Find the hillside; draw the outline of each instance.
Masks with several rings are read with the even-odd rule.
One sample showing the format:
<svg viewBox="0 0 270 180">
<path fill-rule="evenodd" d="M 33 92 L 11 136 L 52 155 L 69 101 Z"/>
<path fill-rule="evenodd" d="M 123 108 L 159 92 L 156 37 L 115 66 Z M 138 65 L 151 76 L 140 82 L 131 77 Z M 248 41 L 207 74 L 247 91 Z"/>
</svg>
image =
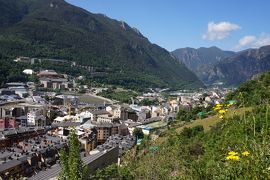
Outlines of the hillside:
<svg viewBox="0 0 270 180">
<path fill-rule="evenodd" d="M 151 141 L 145 138 L 142 144 L 126 155 L 121 167 L 118 167 L 113 165 L 97 173 L 96 177 L 103 178 L 109 177 L 119 179 L 126 177 L 130 179 L 268 179 L 270 176 L 270 163 L 269 158 L 270 152 L 269 143 L 270 139 L 269 122 L 270 117 L 269 110 L 269 102 L 270 98 L 269 91 L 263 91 L 270 86 L 270 73 L 266 73 L 255 79 L 244 83 L 238 90 L 227 97 L 227 101 L 231 98 L 237 98 L 240 106 L 248 106 L 240 109 L 230 108 L 224 120 L 216 120 L 216 116 L 205 119 L 207 122 L 204 123 L 204 119 L 195 121 L 183 127 L 175 127 L 166 131 L 162 138 L 164 140 Z M 258 104 L 251 102 L 261 100 L 260 92 L 264 92 L 268 94 L 262 97 L 265 99 Z"/>
<path fill-rule="evenodd" d="M 172 54 L 176 57 L 182 62 L 192 71 L 197 74 L 198 78 L 199 77 L 204 73 L 205 68 L 215 64 L 225 58 L 228 57 L 235 55 L 235 53 L 231 51 L 224 51 L 218 48 L 213 46 L 208 48 L 202 47 L 197 49 L 191 48 L 180 48 L 173 51 Z"/>
<path fill-rule="evenodd" d="M 266 71 L 270 70 L 270 46 L 265 46 L 258 49 L 251 49 L 238 53 L 234 56 L 226 58 L 219 62 L 214 65 L 214 66 L 206 68 L 204 71 L 205 73 L 201 75 L 201 80 L 206 83 L 209 84 L 216 82 L 221 81 L 230 86 L 234 85 L 238 85 L 243 82 L 249 79 L 253 76 L 259 73 L 262 73 Z"/>
<path fill-rule="evenodd" d="M 0 57 L 3 59 L 11 59 L 17 56 L 23 56 L 43 58 L 48 58 L 65 59 L 70 61 L 74 61 L 82 65 L 86 65 L 91 66 L 98 70 L 102 75 L 93 78 L 93 81 L 108 84 L 114 84 L 134 88 L 138 86 L 143 87 L 161 87 L 184 88 L 194 88 L 203 86 L 202 82 L 180 62 L 171 56 L 169 52 L 162 48 L 150 42 L 136 29 L 131 27 L 124 22 L 111 19 L 101 14 L 93 14 L 82 9 L 69 4 L 62 0 L 0 0 Z"/>
</svg>

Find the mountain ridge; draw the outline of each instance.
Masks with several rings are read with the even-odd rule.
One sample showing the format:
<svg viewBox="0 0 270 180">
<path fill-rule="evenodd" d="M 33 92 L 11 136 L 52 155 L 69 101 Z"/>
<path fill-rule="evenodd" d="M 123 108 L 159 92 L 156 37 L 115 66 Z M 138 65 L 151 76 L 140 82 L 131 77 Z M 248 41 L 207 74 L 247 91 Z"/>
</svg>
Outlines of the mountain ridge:
<svg viewBox="0 0 270 180">
<path fill-rule="evenodd" d="M 152 87 L 170 87 L 177 88 L 204 87 L 201 81 L 181 63 L 174 59 L 168 51 L 148 41 L 139 31 L 134 29 L 124 22 L 108 18 L 101 14 L 93 14 L 81 8 L 69 4 L 62 0 L 14 0 L 8 1 L 0 0 L 0 6 L 2 9 L 0 23 L 0 45 L 1 49 L 0 53 L 1 57 L 9 58 L 17 56 L 23 56 L 47 58 L 59 58 L 79 62 L 80 64 L 87 65 L 109 69 L 108 76 L 95 78 L 95 81 L 108 84 L 126 85 L 131 87 L 135 87 L 141 85 Z"/>
<path fill-rule="evenodd" d="M 171 53 L 181 61 L 202 80 L 201 76 L 204 72 L 204 69 L 209 67 L 227 57 L 235 55 L 235 52 L 229 51 L 224 51 L 215 46 L 212 46 L 208 48 L 204 47 L 196 48 L 185 47 L 187 48 L 180 48 L 173 51 Z"/>
<path fill-rule="evenodd" d="M 248 49 L 244 51 L 239 52 L 234 56 L 226 58 L 213 66 L 209 68 L 201 79 L 206 78 L 202 81 L 206 82 L 211 83 L 219 81 L 223 81 L 226 85 L 233 86 L 238 85 L 243 82 L 251 78 L 255 75 L 270 70 L 270 45 L 268 46 L 264 46 L 260 48 L 256 49 Z"/>
</svg>

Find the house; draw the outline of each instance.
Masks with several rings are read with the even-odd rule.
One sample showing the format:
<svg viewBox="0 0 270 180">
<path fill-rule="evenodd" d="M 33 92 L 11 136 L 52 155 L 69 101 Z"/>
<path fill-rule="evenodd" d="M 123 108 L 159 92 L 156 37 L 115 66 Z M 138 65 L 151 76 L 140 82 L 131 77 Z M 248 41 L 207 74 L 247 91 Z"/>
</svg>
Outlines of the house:
<svg viewBox="0 0 270 180">
<path fill-rule="evenodd" d="M 147 109 L 143 109 L 142 111 L 138 112 L 137 113 L 138 117 L 138 121 L 141 121 L 147 119 L 151 117 L 151 114 L 149 110 Z"/>
<path fill-rule="evenodd" d="M 106 107 L 106 111 L 107 111 L 113 115 L 113 116 L 117 118 L 121 118 L 121 107 L 117 105 L 118 106 L 114 105 L 111 105 Z"/>
<path fill-rule="evenodd" d="M 28 126 L 46 126 L 46 118 L 43 114 L 42 110 L 38 109 L 31 109 L 33 110 L 28 113 L 27 114 L 27 122 Z"/>
<path fill-rule="evenodd" d="M 137 121 L 138 120 L 138 116 L 135 110 L 132 109 L 128 107 L 125 107 L 121 108 L 121 115 L 120 119 L 122 120 L 126 120 L 130 119 L 134 121 Z"/>
<path fill-rule="evenodd" d="M 172 112 L 178 112 L 179 110 L 179 108 L 180 102 L 176 100 L 171 100 L 169 103 L 172 109 Z"/>
<path fill-rule="evenodd" d="M 31 58 L 30 57 L 26 57 L 21 56 L 17 57 L 14 61 L 16 62 L 29 63 L 30 65 L 31 61 Z"/>
<path fill-rule="evenodd" d="M 19 127 L 27 127 L 27 116 L 19 116 L 21 117 L 16 117 L 16 122 L 18 122 Z"/>
<path fill-rule="evenodd" d="M 104 118 L 105 117 L 111 114 L 107 111 L 105 110 L 95 110 L 93 111 L 89 111 L 90 119 L 91 121 L 96 122 L 97 122 L 99 116 L 100 117 L 101 117 L 102 120 L 102 114 Z"/>
<path fill-rule="evenodd" d="M 86 152 L 90 152 L 91 151 L 95 148 L 96 148 L 97 144 L 97 130 L 94 128 L 90 130 L 87 130 L 85 134 L 80 138 L 79 139 L 79 140 L 81 144 L 81 148 L 85 150 Z"/>
<path fill-rule="evenodd" d="M 33 102 L 40 104 L 44 104 L 45 105 L 47 103 L 45 99 L 40 96 L 32 96 Z"/>
<path fill-rule="evenodd" d="M 44 70 L 42 71 L 41 71 L 36 75 L 40 78 L 60 78 L 60 75 L 56 72 L 53 70 Z"/>
<path fill-rule="evenodd" d="M 103 115 L 98 115 L 97 122 L 101 122 L 100 123 L 104 122 L 113 123 L 118 121 L 120 119 L 113 116 L 110 114 L 105 114 Z"/>
<path fill-rule="evenodd" d="M 100 123 L 96 122 L 89 122 L 89 121 L 84 124 L 89 124 L 88 126 L 97 130 L 97 143 L 99 144 L 103 144 L 107 139 L 109 137 L 112 135 L 120 133 L 119 132 L 119 128 L 120 124 L 116 124 L 104 122 Z M 85 125 L 84 127 L 86 127 Z"/>
<path fill-rule="evenodd" d="M 0 130 L 6 129 L 9 128 L 16 128 L 16 122 L 15 118 L 10 117 L 6 117 L 1 119 L 0 120 Z"/>
<path fill-rule="evenodd" d="M 44 88 L 53 89 L 67 89 L 72 87 L 72 84 L 68 82 L 68 80 L 64 78 L 40 78 L 40 82 L 41 84 Z"/>
<path fill-rule="evenodd" d="M 15 95 L 15 90 L 9 89 L 0 89 L 1 93 L 1 95 L 6 95 L 10 96 L 11 95 Z"/>
<path fill-rule="evenodd" d="M 152 106 L 151 118 L 152 117 L 158 117 L 162 115 L 162 108 L 158 106 Z"/>
<path fill-rule="evenodd" d="M 28 91 L 25 86 L 12 86 L 14 87 L 9 87 L 9 89 L 15 91 L 15 94 L 19 95 L 21 98 L 24 98 L 28 96 L 28 94 L 29 96 Z"/>
</svg>

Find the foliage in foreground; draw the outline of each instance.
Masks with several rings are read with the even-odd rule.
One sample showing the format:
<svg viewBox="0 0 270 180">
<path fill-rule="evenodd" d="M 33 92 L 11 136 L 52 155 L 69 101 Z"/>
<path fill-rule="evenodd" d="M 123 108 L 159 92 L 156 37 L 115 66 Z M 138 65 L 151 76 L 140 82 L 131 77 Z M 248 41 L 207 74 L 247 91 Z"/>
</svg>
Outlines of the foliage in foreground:
<svg viewBox="0 0 270 180">
<path fill-rule="evenodd" d="M 60 155 L 61 169 L 59 180 L 75 180 L 83 179 L 84 175 L 87 175 L 85 174 L 84 173 L 83 162 L 82 162 L 80 154 L 80 143 L 74 129 L 71 132 L 70 136 L 69 134 L 69 144 L 68 153 L 66 153 L 64 149 L 61 149 Z"/>
<path fill-rule="evenodd" d="M 239 101 L 241 101 L 244 106 L 258 105 L 264 103 L 268 103 L 270 99 L 270 91 L 269 87 L 270 83 L 270 71 L 259 76 L 252 80 L 247 81 L 240 85 L 238 89 L 235 91 L 227 95 L 226 99 L 230 100 L 232 99 L 236 99 Z"/>
<path fill-rule="evenodd" d="M 262 105 L 257 107 L 251 112 L 247 112 L 240 116 L 236 116 L 226 119 L 213 128 L 208 132 L 204 133 L 202 127 L 195 127 L 191 129 L 185 129 L 180 134 L 174 131 L 170 130 L 166 137 L 166 141 L 159 145 L 160 149 L 156 152 L 149 151 L 150 144 L 140 151 L 133 151 L 126 155 L 122 167 L 111 166 L 110 169 L 115 168 L 114 172 L 119 172 L 113 176 L 117 179 L 124 179 L 120 171 L 128 172 L 131 179 L 238 179 L 265 179 L 270 178 L 270 148 L 269 144 L 270 138 L 270 134 L 269 121 L 270 117 L 269 112 L 270 105 Z M 108 173 L 108 168 L 103 170 L 103 173 Z"/>
</svg>

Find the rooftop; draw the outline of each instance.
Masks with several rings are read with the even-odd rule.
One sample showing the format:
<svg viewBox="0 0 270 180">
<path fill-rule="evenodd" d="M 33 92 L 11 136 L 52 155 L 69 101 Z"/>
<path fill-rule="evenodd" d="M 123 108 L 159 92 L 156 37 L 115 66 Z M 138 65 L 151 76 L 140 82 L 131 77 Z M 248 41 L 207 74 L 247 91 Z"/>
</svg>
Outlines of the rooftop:
<svg viewBox="0 0 270 180">
<path fill-rule="evenodd" d="M 38 174 L 33 176 L 28 179 L 30 180 L 46 180 L 56 178 L 59 174 L 61 170 L 61 168 L 59 164 L 56 164 L 49 169 L 48 170 L 39 172 Z M 101 151 L 92 155 L 89 155 L 85 157 L 82 157 L 82 159 L 85 164 L 89 164 L 102 156 L 108 152 L 114 149 L 115 148 L 111 148 L 105 151 Z"/>
</svg>

